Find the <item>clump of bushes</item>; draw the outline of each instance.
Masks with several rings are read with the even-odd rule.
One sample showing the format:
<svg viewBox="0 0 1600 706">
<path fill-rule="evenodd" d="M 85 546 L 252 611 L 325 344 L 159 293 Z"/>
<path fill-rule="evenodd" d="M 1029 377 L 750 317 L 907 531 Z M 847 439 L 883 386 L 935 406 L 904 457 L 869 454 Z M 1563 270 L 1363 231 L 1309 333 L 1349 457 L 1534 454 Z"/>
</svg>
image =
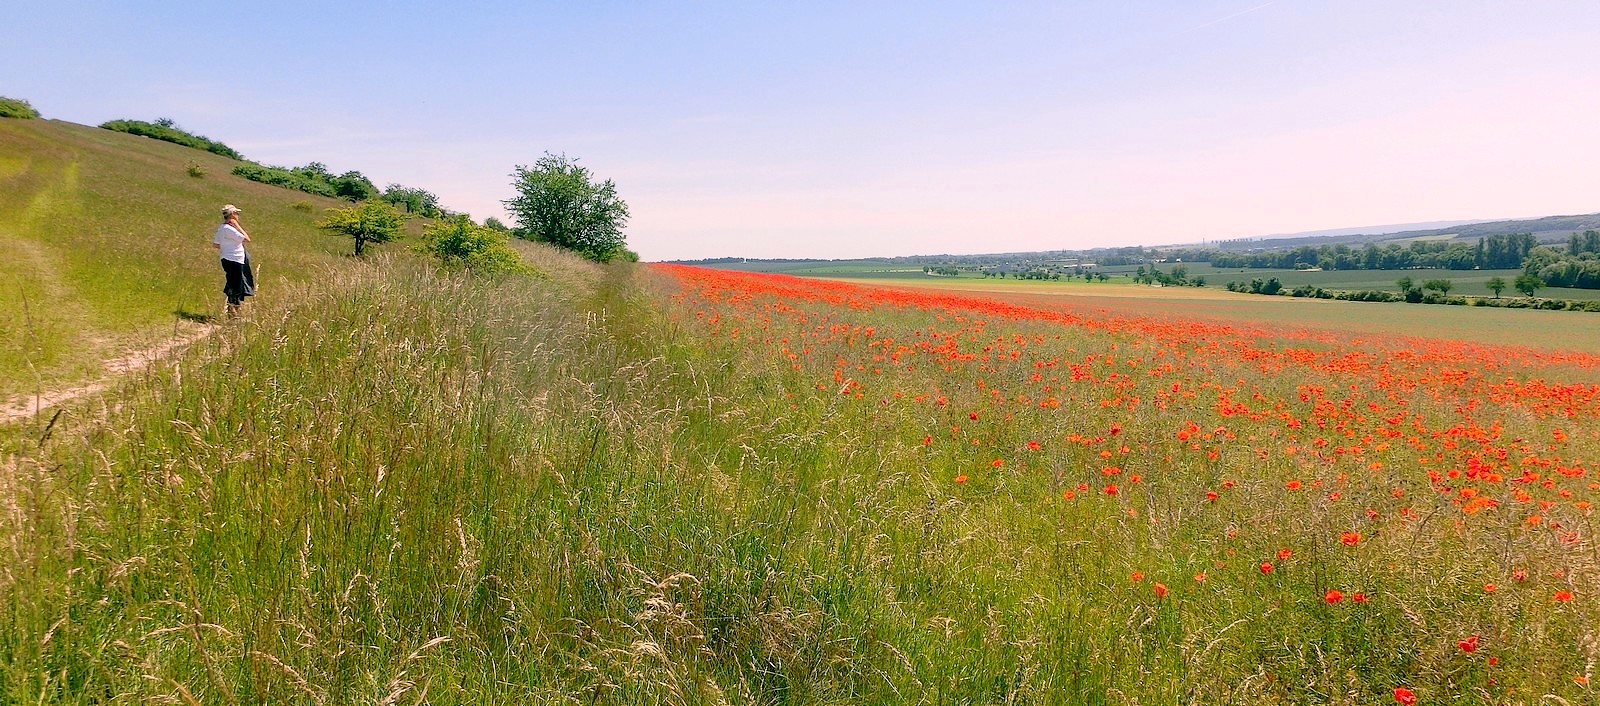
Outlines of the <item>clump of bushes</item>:
<svg viewBox="0 0 1600 706">
<path fill-rule="evenodd" d="M 313 210 L 314 206 L 311 201 L 301 200 L 292 204 L 292 208 L 297 211 L 306 212 L 310 212 Z"/>
<path fill-rule="evenodd" d="M 1292 297 L 1302 298 L 1331 299 L 1335 297 L 1335 293 L 1325 289 L 1307 284 L 1298 286 L 1289 292 Z"/>
<path fill-rule="evenodd" d="M 16 99 L 0 96 L 0 118 L 36 119 L 40 117 L 40 113 L 27 101 L 22 99 Z"/>
<path fill-rule="evenodd" d="M 198 178 L 202 178 L 206 175 L 206 171 L 199 164 L 191 163 L 186 166 L 186 173 L 191 177 Z"/>
<path fill-rule="evenodd" d="M 1381 290 L 1359 290 L 1357 291 L 1341 291 L 1336 293 L 1334 298 L 1340 300 L 1370 302 L 1395 302 L 1404 300 L 1403 296 L 1392 292 Z"/>
<path fill-rule="evenodd" d="M 1230 281 L 1225 285 L 1228 291 L 1270 295 L 1277 295 L 1282 291 L 1283 285 L 1278 278 L 1274 277 L 1267 280 L 1253 279 L 1249 284 L 1237 281 Z"/>
<path fill-rule="evenodd" d="M 464 269 L 483 274 L 518 273 L 532 273 L 533 269 L 519 259 L 518 253 L 509 245 L 510 236 L 506 231 L 473 223 L 467 216 L 450 216 L 424 228 L 420 250 L 438 257 L 447 267 Z"/>
<path fill-rule="evenodd" d="M 163 118 L 152 123 L 134 120 L 114 120 L 101 124 L 101 128 L 170 142 L 216 154 L 236 160 L 242 160 L 243 156 L 235 150 L 220 142 L 185 131 L 176 125 L 171 119 Z"/>
</svg>

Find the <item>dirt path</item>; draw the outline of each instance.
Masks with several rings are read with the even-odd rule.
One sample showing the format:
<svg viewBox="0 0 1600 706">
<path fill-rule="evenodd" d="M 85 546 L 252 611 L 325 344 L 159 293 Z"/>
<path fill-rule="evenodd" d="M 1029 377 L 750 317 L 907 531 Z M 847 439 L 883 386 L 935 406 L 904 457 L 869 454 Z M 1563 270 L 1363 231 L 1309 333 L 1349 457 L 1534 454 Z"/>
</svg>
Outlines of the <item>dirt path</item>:
<svg viewBox="0 0 1600 706">
<path fill-rule="evenodd" d="M 103 391 L 112 384 L 117 376 L 141 370 L 158 361 L 175 354 L 192 343 L 209 335 L 216 327 L 212 325 L 198 325 L 181 334 L 152 346 L 132 351 L 123 356 L 104 362 L 106 376 L 83 385 L 44 392 L 8 400 L 0 400 L 0 424 L 11 423 L 32 417 L 49 408 Z"/>
</svg>

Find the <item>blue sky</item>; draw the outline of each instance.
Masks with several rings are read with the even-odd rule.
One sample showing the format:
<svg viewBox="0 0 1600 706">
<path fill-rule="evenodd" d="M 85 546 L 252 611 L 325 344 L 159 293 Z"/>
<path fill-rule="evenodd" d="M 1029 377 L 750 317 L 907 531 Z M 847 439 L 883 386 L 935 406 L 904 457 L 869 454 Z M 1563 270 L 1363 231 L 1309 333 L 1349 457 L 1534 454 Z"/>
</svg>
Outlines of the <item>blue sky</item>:
<svg viewBox="0 0 1600 706">
<path fill-rule="evenodd" d="M 0 26 L 0 94 L 28 99 L 47 116 L 91 125 L 110 119 L 168 117 L 269 164 L 296 165 L 313 161 L 435 191 L 451 208 L 500 217 L 514 164 L 529 164 L 545 151 L 564 152 L 615 183 L 632 208 L 629 243 L 648 259 L 736 256 L 830 257 L 1003 251 L 1182 242 L 1368 224 L 1600 212 L 1592 166 L 1600 160 L 1600 2 L 1191 1 L 1185 2 L 1025 3 L 475 3 L 455 7 L 418 3 L 278 3 L 218 8 L 198 3 L 23 3 Z"/>
</svg>

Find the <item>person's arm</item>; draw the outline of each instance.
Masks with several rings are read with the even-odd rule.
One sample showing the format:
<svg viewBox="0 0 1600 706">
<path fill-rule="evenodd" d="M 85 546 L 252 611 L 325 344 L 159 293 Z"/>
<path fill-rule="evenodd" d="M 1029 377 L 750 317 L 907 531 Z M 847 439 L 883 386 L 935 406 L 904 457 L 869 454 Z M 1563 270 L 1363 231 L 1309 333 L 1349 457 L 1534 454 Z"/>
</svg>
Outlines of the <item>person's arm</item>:
<svg viewBox="0 0 1600 706">
<path fill-rule="evenodd" d="M 240 234 L 245 242 L 250 242 L 251 238 L 249 236 L 239 223 L 237 216 L 230 216 L 226 223 Z"/>
</svg>

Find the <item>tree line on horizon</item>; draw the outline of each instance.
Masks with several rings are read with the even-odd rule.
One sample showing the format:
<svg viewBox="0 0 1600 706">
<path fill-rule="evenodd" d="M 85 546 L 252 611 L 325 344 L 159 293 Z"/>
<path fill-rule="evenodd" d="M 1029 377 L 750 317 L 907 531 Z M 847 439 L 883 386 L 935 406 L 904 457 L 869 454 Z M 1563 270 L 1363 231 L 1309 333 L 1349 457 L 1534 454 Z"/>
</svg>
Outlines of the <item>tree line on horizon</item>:
<svg viewBox="0 0 1600 706">
<path fill-rule="evenodd" d="M 1369 244 L 1357 248 L 1347 244 L 1309 245 L 1247 253 L 1231 252 L 1213 248 L 1173 248 L 1149 249 L 1138 247 L 1111 249 L 1098 261 L 1103 265 L 1127 265 L 1162 260 L 1209 263 L 1215 268 L 1320 270 L 1392 270 L 1437 269 L 1464 271 L 1477 270 L 1522 269 L 1526 277 L 1539 279 L 1541 287 L 1600 289 L 1600 231 L 1592 229 L 1570 235 L 1565 248 L 1541 244 L 1532 233 L 1509 233 L 1480 237 L 1476 244 L 1444 241 L 1414 241 L 1409 243 Z"/>
</svg>

